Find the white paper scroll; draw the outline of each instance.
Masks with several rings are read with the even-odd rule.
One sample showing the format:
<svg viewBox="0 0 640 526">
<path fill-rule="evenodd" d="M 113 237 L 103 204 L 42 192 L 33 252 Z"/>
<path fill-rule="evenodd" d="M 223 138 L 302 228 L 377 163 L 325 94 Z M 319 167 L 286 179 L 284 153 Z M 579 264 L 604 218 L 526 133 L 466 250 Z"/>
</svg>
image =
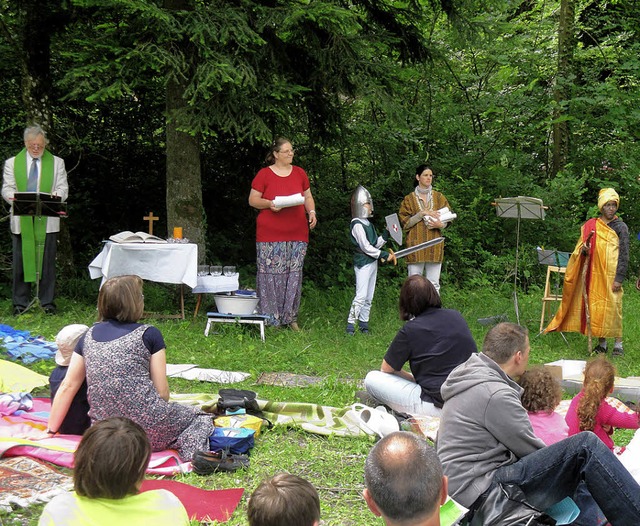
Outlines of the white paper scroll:
<svg viewBox="0 0 640 526">
<path fill-rule="evenodd" d="M 304 204 L 305 199 L 303 195 L 298 193 L 286 196 L 276 196 L 273 202 L 274 206 L 278 208 L 282 208 L 296 206 Z"/>
<path fill-rule="evenodd" d="M 458 217 L 454 212 L 453 214 L 447 206 L 442 208 L 437 211 L 440 215 L 439 220 L 443 223 L 447 223 Z M 435 218 L 428 216 L 424 217 L 425 222 L 431 222 L 435 221 Z"/>
</svg>

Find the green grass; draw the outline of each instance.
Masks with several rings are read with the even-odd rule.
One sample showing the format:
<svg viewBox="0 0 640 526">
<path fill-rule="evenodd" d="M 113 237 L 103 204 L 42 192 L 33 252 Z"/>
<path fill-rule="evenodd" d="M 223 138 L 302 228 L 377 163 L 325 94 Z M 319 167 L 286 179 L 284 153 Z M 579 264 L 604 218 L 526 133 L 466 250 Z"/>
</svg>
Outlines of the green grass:
<svg viewBox="0 0 640 526">
<path fill-rule="evenodd" d="M 267 328 L 266 343 L 261 343 L 256 326 L 214 324 L 214 332 L 208 338 L 204 336 L 207 297 L 197 319 L 193 320 L 194 298 L 188 297 L 188 316 L 186 320 L 146 320 L 160 328 L 167 344 L 167 358 L 169 363 L 196 363 L 201 367 L 250 372 L 252 377 L 234 387 L 256 390 L 261 399 L 309 402 L 340 407 L 353 403 L 355 392 L 368 371 L 379 367 L 387 346 L 402 323 L 398 318 L 397 303 L 400 279 L 379 284 L 372 311 L 370 335 L 350 337 L 343 332 L 353 291 L 349 289 L 320 290 L 305 285 L 299 322 L 304 331 L 295 333 L 285 329 Z M 276 428 L 260 436 L 251 455 L 251 468 L 246 471 L 202 477 L 192 474 L 181 476 L 178 480 L 209 489 L 245 487 L 245 497 L 227 525 L 246 525 L 246 499 L 261 480 L 280 471 L 288 471 L 306 477 L 319 489 L 322 505 L 322 520 L 325 525 L 371 525 L 380 523 L 367 509 L 362 497 L 364 459 L 373 442 L 368 438 L 323 437 L 292 429 Z M 49 317 L 36 311 L 13 319 L 9 300 L 0 301 L 0 316 L 3 322 L 52 340 L 62 327 L 70 323 L 92 323 L 95 319 L 95 284 L 76 283 L 58 301 L 59 315 Z M 543 363 L 563 358 L 584 360 L 587 356 L 587 339 L 580 334 L 566 334 L 567 343 L 557 334 L 538 336 L 542 292 L 530 289 L 529 294 L 519 293 L 520 322 L 529 328 L 532 348 L 530 363 Z M 506 285 L 499 289 L 470 290 L 443 288 L 443 306 L 460 310 L 467 320 L 479 348 L 487 330 L 477 319 L 505 314 L 510 321 L 515 321 L 511 287 Z M 625 357 L 613 359 L 620 376 L 640 375 L 640 322 L 635 314 L 640 306 L 640 296 L 629 283 L 624 301 L 625 323 Z M 301 388 L 256 385 L 256 381 L 262 372 L 285 372 L 321 376 L 325 380 L 317 385 Z M 145 298 L 149 311 L 176 312 L 177 303 L 174 289 L 152 284 L 145 284 Z M 33 506 L 0 516 L 0 523 L 8 525 L 36 524 L 42 506 Z M 170 378 L 172 392 L 198 392 L 217 393 L 221 385 Z M 53 361 L 35 363 L 31 368 L 47 375 L 54 366 Z M 615 436 L 624 444 L 632 434 L 623 432 Z"/>
</svg>

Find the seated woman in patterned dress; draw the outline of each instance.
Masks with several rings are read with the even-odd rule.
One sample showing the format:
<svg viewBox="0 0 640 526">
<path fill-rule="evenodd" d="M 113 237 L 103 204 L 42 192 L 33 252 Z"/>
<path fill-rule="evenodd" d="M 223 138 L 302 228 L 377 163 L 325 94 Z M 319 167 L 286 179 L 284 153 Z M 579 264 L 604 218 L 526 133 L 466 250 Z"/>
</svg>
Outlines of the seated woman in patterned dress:
<svg viewBox="0 0 640 526">
<path fill-rule="evenodd" d="M 198 450 L 209 450 L 208 438 L 214 432 L 211 416 L 197 415 L 193 408 L 169 402 L 169 388 L 166 376 L 166 357 L 164 340 L 159 330 L 153 326 L 137 324 L 143 313 L 144 299 L 142 291 L 142 279 L 137 276 L 121 276 L 107 280 L 101 288 L 98 298 L 99 321 L 81 338 L 73 354 L 67 374 L 54 400 L 49 420 L 49 433 L 57 432 L 68 410 L 72 399 L 86 378 L 88 389 L 89 413 L 92 423 L 116 416 L 129 418 L 142 427 L 147 434 L 153 451 L 175 448 L 183 459 L 190 461 Z"/>
</svg>

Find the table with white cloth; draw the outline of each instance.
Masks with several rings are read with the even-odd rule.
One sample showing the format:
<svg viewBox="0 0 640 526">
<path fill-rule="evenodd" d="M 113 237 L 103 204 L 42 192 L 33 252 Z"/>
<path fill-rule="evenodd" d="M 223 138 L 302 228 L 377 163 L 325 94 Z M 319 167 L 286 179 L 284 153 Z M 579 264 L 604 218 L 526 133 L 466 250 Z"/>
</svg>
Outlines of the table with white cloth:
<svg viewBox="0 0 640 526">
<path fill-rule="evenodd" d="M 217 276 L 211 275 L 207 275 L 197 276 L 197 285 L 193 288 L 192 292 L 198 295 L 196 306 L 194 312 L 194 319 L 197 315 L 202 301 L 202 295 L 206 293 L 212 293 L 233 292 L 239 289 L 239 276 L 237 272 L 230 275 L 221 275 Z"/>
<path fill-rule="evenodd" d="M 188 243 L 117 243 L 107 242 L 100 253 L 89 265 L 89 272 L 92 279 L 102 278 L 102 283 L 110 278 L 125 275 L 136 275 L 145 280 L 161 283 L 180 284 L 180 317 L 184 320 L 184 285 L 194 288 L 197 284 L 198 248 L 196 244 Z"/>
</svg>

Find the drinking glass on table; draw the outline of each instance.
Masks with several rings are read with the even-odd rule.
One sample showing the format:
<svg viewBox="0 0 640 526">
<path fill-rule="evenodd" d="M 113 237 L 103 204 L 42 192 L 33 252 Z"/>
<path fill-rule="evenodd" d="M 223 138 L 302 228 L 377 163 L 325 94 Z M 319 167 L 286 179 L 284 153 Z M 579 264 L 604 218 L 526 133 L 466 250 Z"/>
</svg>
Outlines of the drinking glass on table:
<svg viewBox="0 0 640 526">
<path fill-rule="evenodd" d="M 209 265 L 199 265 L 198 268 L 197 275 L 200 276 L 204 276 L 209 275 L 210 270 Z"/>
<path fill-rule="evenodd" d="M 235 274 L 236 274 L 236 267 L 234 266 L 224 266 L 223 270 L 223 274 L 226 276 L 231 276 Z"/>
<path fill-rule="evenodd" d="M 210 272 L 212 276 L 221 276 L 223 272 L 223 267 L 219 265 L 212 265 L 210 268 Z"/>
</svg>

